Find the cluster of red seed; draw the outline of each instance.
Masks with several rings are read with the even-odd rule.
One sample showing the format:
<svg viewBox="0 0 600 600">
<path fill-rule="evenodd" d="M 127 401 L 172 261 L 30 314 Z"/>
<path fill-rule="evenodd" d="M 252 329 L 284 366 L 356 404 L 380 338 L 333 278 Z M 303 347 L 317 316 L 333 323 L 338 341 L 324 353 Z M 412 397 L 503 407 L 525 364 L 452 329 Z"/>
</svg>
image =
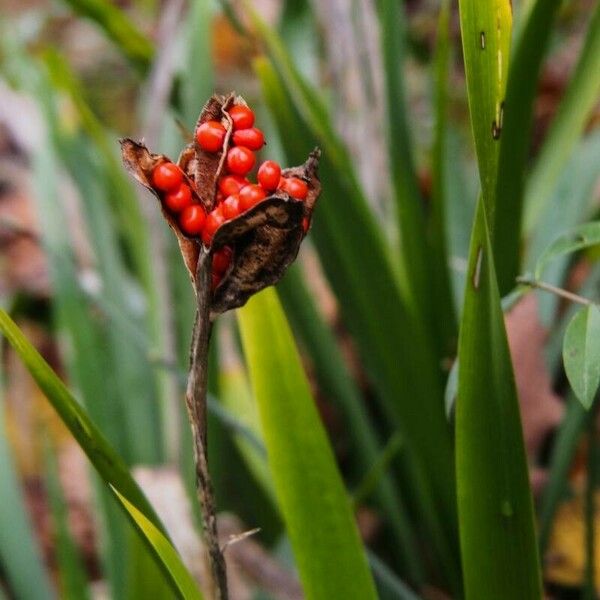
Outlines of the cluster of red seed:
<svg viewBox="0 0 600 600">
<path fill-rule="evenodd" d="M 163 203 L 169 211 L 176 215 L 182 231 L 191 236 L 200 236 L 204 243 L 209 245 L 217 229 L 225 222 L 234 218 L 248 210 L 277 190 L 282 190 L 297 200 L 305 200 L 309 191 L 306 182 L 296 177 L 282 177 L 280 165 L 269 160 L 262 163 L 257 172 L 257 183 L 252 183 L 247 177 L 256 164 L 255 152 L 261 149 L 265 142 L 263 133 L 260 129 L 253 127 L 255 118 L 253 111 L 245 105 L 235 105 L 228 111 L 233 123 L 232 144 L 227 153 L 224 171 L 219 180 L 215 208 L 207 215 L 202 205 L 195 200 L 180 168 L 172 162 L 162 162 L 155 167 L 152 176 L 154 187 L 163 192 Z M 216 153 L 222 150 L 227 131 L 222 122 L 210 120 L 203 123 L 196 129 L 196 141 L 204 152 Z M 217 285 L 229 267 L 232 256 L 231 248 L 224 247 L 213 255 L 213 288 Z M 303 224 L 305 231 L 308 227 L 307 220 Z"/>
</svg>

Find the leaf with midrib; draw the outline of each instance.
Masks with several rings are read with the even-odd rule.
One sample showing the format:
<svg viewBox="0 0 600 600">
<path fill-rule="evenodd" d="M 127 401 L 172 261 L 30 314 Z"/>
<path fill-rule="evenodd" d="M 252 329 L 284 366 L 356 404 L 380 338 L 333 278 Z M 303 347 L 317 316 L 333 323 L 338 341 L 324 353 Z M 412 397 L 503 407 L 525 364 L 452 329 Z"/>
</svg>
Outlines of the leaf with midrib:
<svg viewBox="0 0 600 600">
<path fill-rule="evenodd" d="M 600 309 L 594 305 L 590 305 L 583 308 L 576 313 L 570 322 L 565 333 L 563 347 L 563 358 L 566 374 L 570 384 L 578 399 L 586 409 L 590 408 L 600 384 Z"/>
<path fill-rule="evenodd" d="M 458 501 L 462 559 L 466 600 L 534 600 L 542 597 L 533 508 L 518 402 L 501 307 L 485 213 L 484 204 L 480 198 L 472 237 L 464 309 L 459 341 L 458 397 L 456 404 L 456 452 Z"/>
</svg>

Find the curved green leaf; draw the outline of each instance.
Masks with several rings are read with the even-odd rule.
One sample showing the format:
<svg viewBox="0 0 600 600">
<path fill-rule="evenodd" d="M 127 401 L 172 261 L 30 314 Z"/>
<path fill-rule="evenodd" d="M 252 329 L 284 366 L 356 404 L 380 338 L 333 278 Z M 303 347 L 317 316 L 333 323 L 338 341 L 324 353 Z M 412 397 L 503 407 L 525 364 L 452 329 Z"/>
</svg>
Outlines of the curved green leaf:
<svg viewBox="0 0 600 600">
<path fill-rule="evenodd" d="M 268 289 L 253 297 L 238 313 L 243 345 L 254 392 L 258 405 L 263 434 L 278 501 L 286 523 L 300 575 L 307 598 L 328 600 L 334 598 L 366 600 L 377 596 L 343 482 L 338 471 L 332 451 L 317 411 L 286 319 L 274 290 Z"/>
<path fill-rule="evenodd" d="M 456 437 L 457 481 L 461 547 L 466 598 L 476 600 L 541 599 L 541 581 L 535 534 L 533 507 L 517 397 L 501 307 L 483 201 L 480 198 L 472 237 L 463 318 L 459 341 L 458 399 L 456 405 Z"/>
<path fill-rule="evenodd" d="M 583 249 L 600 244 L 600 221 L 583 224 L 562 235 L 549 245 L 538 259 L 535 268 L 535 278 L 539 279 L 542 275 L 544 269 L 549 262 L 554 259 L 577 251 Z"/>
<path fill-rule="evenodd" d="M 191 575 L 182 562 L 176 550 L 159 529 L 133 504 L 126 499 L 114 486 L 110 485 L 111 490 L 116 498 L 124 508 L 131 521 L 155 556 L 157 562 L 161 567 L 164 573 L 168 578 L 179 597 L 185 600 L 202 600 L 203 596 Z"/>
<path fill-rule="evenodd" d="M 573 390 L 579 400 L 586 409 L 590 408 L 600 384 L 600 309 L 594 305 L 590 305 L 583 308 L 576 313 L 570 322 L 565 333 L 563 348 L 563 358 L 566 374 Z"/>
</svg>

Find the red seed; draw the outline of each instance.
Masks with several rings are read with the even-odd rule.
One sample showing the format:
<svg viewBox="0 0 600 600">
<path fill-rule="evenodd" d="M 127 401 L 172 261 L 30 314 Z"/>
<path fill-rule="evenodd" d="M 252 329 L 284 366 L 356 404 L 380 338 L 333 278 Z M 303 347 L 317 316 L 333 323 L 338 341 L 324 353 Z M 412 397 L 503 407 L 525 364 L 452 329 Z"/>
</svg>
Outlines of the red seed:
<svg viewBox="0 0 600 600">
<path fill-rule="evenodd" d="M 239 192 L 239 206 L 241 213 L 251 208 L 267 197 L 263 188 L 255 184 L 248 184 Z"/>
<path fill-rule="evenodd" d="M 310 227 L 310 221 L 309 217 L 304 217 L 302 221 L 302 225 L 304 233 L 306 234 L 308 231 Z"/>
<path fill-rule="evenodd" d="M 233 143 L 237 146 L 244 146 L 255 151 L 260 150 L 264 144 L 264 134 L 260 129 L 254 128 L 249 128 L 247 129 L 241 129 L 234 132 L 232 137 Z"/>
<path fill-rule="evenodd" d="M 281 168 L 275 161 L 267 160 L 259 167 L 257 175 L 258 182 L 266 191 L 274 191 L 278 187 L 281 174 Z"/>
<path fill-rule="evenodd" d="M 296 199 L 303 200 L 307 197 L 308 191 L 308 185 L 302 180 L 293 176 L 288 178 L 282 178 L 283 185 L 280 180 L 280 187 L 285 191 L 291 196 Z"/>
<path fill-rule="evenodd" d="M 201 234 L 206 221 L 206 214 L 203 208 L 200 204 L 191 204 L 183 210 L 179 218 L 179 223 L 181 228 L 186 234 L 196 236 Z"/>
<path fill-rule="evenodd" d="M 154 168 L 152 175 L 152 181 L 154 186 L 160 190 L 166 192 L 176 190 L 183 180 L 183 174 L 179 167 L 173 163 L 169 162 L 162 162 Z"/>
<path fill-rule="evenodd" d="M 165 199 L 165 204 L 170 211 L 175 212 L 180 212 L 188 206 L 192 204 L 192 194 L 189 186 L 185 183 L 181 183 L 177 189 L 166 194 Z"/>
<path fill-rule="evenodd" d="M 209 245 L 214 235 L 217 230 L 224 222 L 224 218 L 219 208 L 215 208 L 207 217 L 204 226 L 202 230 L 202 239 L 205 244 Z"/>
<path fill-rule="evenodd" d="M 220 122 L 211 120 L 203 123 L 196 129 L 196 140 L 202 150 L 213 153 L 221 150 L 222 148 L 226 133 L 226 129 Z"/>
<path fill-rule="evenodd" d="M 213 272 L 211 276 L 211 290 L 213 291 L 217 288 L 220 283 L 222 279 L 222 277 L 216 273 Z"/>
<path fill-rule="evenodd" d="M 251 171 L 255 163 L 255 155 L 251 150 L 243 146 L 231 147 L 227 154 L 227 167 L 230 173 L 242 176 Z"/>
<path fill-rule="evenodd" d="M 227 197 L 233 195 L 238 194 L 243 187 L 249 183 L 247 179 L 241 176 L 235 175 L 227 175 L 220 178 L 219 183 L 219 190 Z"/>
<path fill-rule="evenodd" d="M 255 118 L 253 111 L 249 107 L 242 105 L 235 105 L 229 110 L 229 114 L 232 118 L 234 131 L 237 130 L 250 128 L 253 126 Z"/>
<path fill-rule="evenodd" d="M 212 260 L 212 268 L 213 274 L 223 275 L 228 269 L 232 259 L 233 254 L 231 248 L 225 246 L 214 253 Z"/>
<path fill-rule="evenodd" d="M 239 199 L 239 195 L 235 194 L 230 196 L 225 199 L 221 205 L 221 211 L 226 221 L 237 217 L 240 213 Z"/>
</svg>

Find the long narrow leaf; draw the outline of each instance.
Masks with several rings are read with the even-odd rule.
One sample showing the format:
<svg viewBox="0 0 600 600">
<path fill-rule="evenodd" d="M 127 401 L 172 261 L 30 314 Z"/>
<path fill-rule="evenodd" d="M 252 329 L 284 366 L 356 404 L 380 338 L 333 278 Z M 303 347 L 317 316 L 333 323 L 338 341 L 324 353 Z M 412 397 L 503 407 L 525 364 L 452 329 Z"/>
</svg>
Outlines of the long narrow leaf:
<svg viewBox="0 0 600 600">
<path fill-rule="evenodd" d="M 510 0 L 459 0 L 462 41 L 472 128 L 475 142 L 482 192 L 488 218 L 492 240 L 494 236 L 495 211 L 503 208 L 496 207 L 495 192 L 500 140 L 503 130 L 505 91 L 510 53 L 511 26 L 512 22 Z"/>
<path fill-rule="evenodd" d="M 493 600 L 541 598 L 541 579 L 536 543 L 532 500 L 517 397 L 501 307 L 483 201 L 480 200 L 472 237 L 465 303 L 459 342 L 459 382 L 456 409 L 456 445 L 459 521 L 466 598 Z"/>
<path fill-rule="evenodd" d="M 238 313 L 244 348 L 254 392 L 258 404 L 263 433 L 276 492 L 287 526 L 304 589 L 307 597 L 328 599 L 336 597 L 365 599 L 377 597 L 344 486 L 336 466 L 334 457 L 318 414 L 288 326 L 274 290 L 269 289 L 252 298 Z"/>
<path fill-rule="evenodd" d="M 434 99 L 435 119 L 434 142 L 432 152 L 432 203 L 430 220 L 428 231 L 432 250 L 430 260 L 433 265 L 432 274 L 436 300 L 434 316 L 437 320 L 437 332 L 440 337 L 439 344 L 442 356 L 446 356 L 450 345 L 456 337 L 457 327 L 449 270 L 447 230 L 447 208 L 448 196 L 446 189 L 448 142 L 447 127 L 448 115 L 448 76 L 451 50 L 449 33 L 450 21 L 450 1 L 444 0 L 441 5 L 438 23 L 434 69 Z"/>
<path fill-rule="evenodd" d="M 160 565 L 179 597 L 185 600 L 202 600 L 203 596 L 193 578 L 182 562 L 177 552 L 170 542 L 156 525 L 141 511 L 115 488 L 112 484 L 110 488 L 116 498 L 123 507 L 141 536 L 155 555 L 157 563 Z"/>
<path fill-rule="evenodd" d="M 408 286 L 424 316 L 437 314 L 432 310 L 437 297 L 431 293 L 430 263 L 427 259 L 428 255 L 426 230 L 422 201 L 416 178 L 410 135 L 407 119 L 408 110 L 402 76 L 403 72 L 405 37 L 402 4 L 394 0 L 380 0 L 379 6 L 382 52 L 385 71 L 386 111 L 387 121 L 386 125 L 389 165 L 395 200 L 398 226 L 397 230 L 400 241 L 400 263 L 405 273 Z"/>
<path fill-rule="evenodd" d="M 293 265 L 278 286 L 278 293 L 294 330 L 305 345 L 314 365 L 315 373 L 322 391 L 339 406 L 346 423 L 346 429 L 356 455 L 356 462 L 363 475 L 379 460 L 381 448 L 378 438 L 359 392 L 343 359 L 333 334 L 324 322 L 304 281 L 299 266 Z M 393 477 L 383 474 L 376 488 L 376 495 L 395 534 L 395 545 L 411 581 L 417 583 L 422 579 L 422 567 L 414 550 L 414 533 L 406 512 L 405 501 L 397 490 Z"/>
<path fill-rule="evenodd" d="M 525 176 L 533 117 L 533 109 L 538 85 L 538 76 L 552 30 L 554 20 L 562 0 L 538 0 L 529 15 L 511 59 L 504 107 L 496 191 L 496 221 L 494 231 L 495 263 L 500 293 L 504 294 L 514 287 L 514 280 L 518 273 L 520 260 L 520 244 Z"/>
</svg>

